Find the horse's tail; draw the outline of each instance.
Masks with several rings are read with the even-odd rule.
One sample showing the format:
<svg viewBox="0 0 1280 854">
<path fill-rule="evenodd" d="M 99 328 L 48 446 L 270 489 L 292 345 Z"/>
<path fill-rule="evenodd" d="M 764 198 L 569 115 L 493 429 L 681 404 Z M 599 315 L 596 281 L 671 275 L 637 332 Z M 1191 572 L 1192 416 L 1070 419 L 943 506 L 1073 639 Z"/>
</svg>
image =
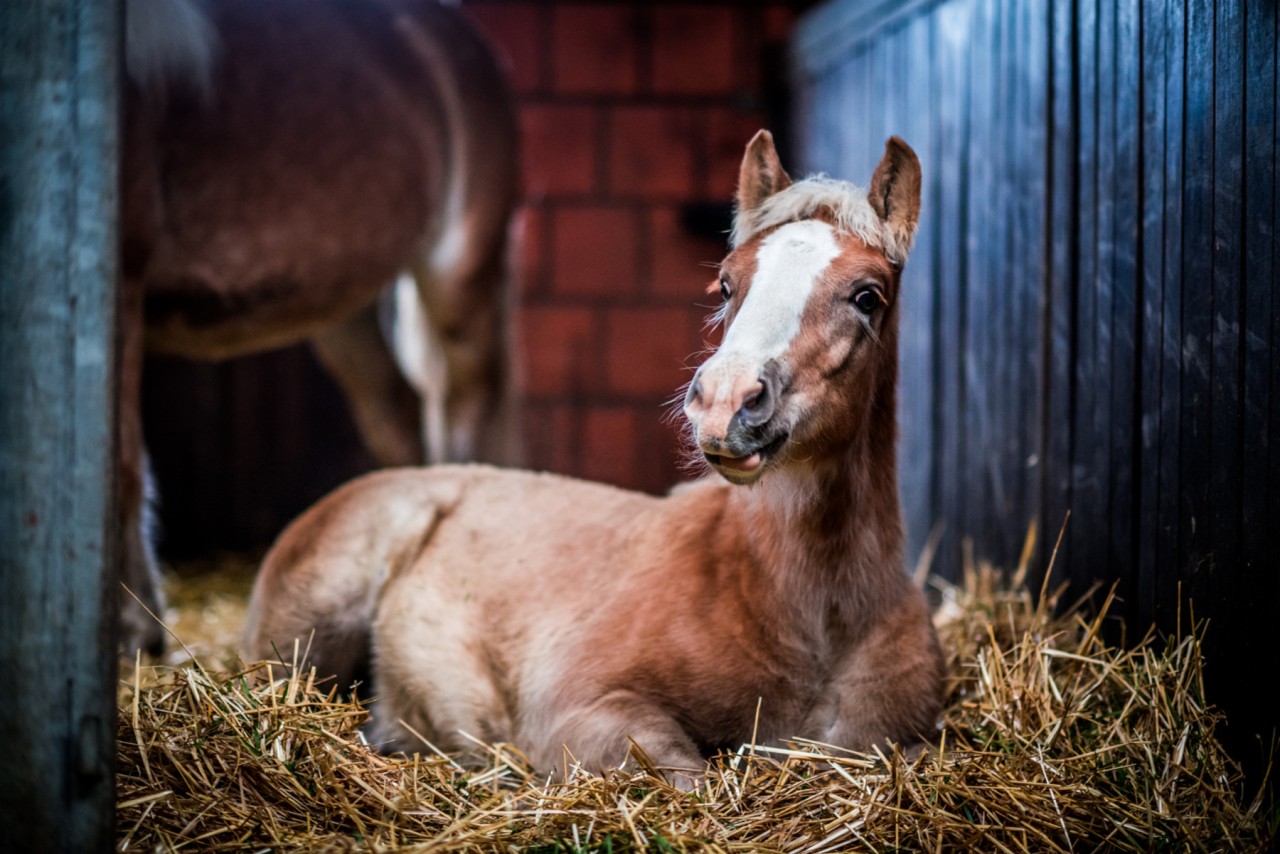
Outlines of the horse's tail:
<svg viewBox="0 0 1280 854">
<path fill-rule="evenodd" d="M 333 677 L 344 691 L 355 682 L 367 681 L 371 650 L 371 633 L 385 583 L 418 558 L 441 519 L 457 501 L 457 487 L 431 481 L 415 470 L 386 470 L 355 480 L 335 491 L 290 524 L 267 555 L 254 586 L 248 610 L 242 656 L 248 661 L 270 661 L 315 668 L 319 677 Z"/>
<path fill-rule="evenodd" d="M 215 28 L 196 0 L 125 0 L 126 68 L 129 79 L 151 98 L 162 101 L 172 86 L 183 86 L 206 97 L 210 91 L 218 41 Z"/>
</svg>

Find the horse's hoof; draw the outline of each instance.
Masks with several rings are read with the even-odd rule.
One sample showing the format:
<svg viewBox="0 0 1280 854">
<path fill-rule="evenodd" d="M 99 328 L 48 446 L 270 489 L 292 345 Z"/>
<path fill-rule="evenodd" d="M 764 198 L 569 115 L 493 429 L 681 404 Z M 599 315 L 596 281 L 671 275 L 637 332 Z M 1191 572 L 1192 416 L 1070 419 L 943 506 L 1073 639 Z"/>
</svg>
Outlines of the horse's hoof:
<svg viewBox="0 0 1280 854">
<path fill-rule="evenodd" d="M 165 633 L 159 625 L 154 624 L 147 627 L 137 627 L 127 626 L 123 628 L 119 652 L 122 657 L 133 659 L 141 652 L 143 656 L 159 659 L 164 655 L 167 647 Z"/>
</svg>

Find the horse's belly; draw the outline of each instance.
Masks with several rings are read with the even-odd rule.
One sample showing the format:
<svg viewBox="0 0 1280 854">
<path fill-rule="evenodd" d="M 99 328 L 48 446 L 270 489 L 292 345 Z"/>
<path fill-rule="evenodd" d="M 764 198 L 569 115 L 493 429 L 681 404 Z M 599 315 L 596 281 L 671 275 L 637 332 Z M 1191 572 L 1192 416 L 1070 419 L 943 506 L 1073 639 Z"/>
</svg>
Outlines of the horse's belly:
<svg viewBox="0 0 1280 854">
<path fill-rule="evenodd" d="M 147 349 L 151 352 L 201 359 L 224 359 L 289 345 L 305 339 L 373 301 L 396 274 L 395 268 L 387 267 L 372 274 L 334 285 L 321 277 L 307 282 L 289 277 L 270 278 L 237 287 L 216 288 L 195 276 L 146 283 L 143 300 Z"/>
<path fill-rule="evenodd" d="M 391 23 L 381 11 L 341 3 L 220 3 L 212 9 L 219 33 L 219 61 L 210 100 L 177 101 L 162 117 L 146 114 L 144 104 L 131 102 L 129 152 L 124 161 L 126 275 L 144 287 L 149 346 L 155 350 L 199 357 L 236 355 L 292 342 L 370 302 L 395 276 L 419 263 L 434 237 L 448 163 L 438 102 L 425 71 L 402 55 L 406 48 L 395 41 L 373 52 L 370 29 L 390 39 Z"/>
</svg>

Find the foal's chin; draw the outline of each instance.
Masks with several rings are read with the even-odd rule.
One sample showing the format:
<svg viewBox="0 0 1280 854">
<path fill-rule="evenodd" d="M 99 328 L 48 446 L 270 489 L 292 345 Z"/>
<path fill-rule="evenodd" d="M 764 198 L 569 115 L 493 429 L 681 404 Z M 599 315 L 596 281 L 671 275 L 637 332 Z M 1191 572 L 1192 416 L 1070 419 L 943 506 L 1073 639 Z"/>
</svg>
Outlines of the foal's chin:
<svg viewBox="0 0 1280 854">
<path fill-rule="evenodd" d="M 708 461 L 713 470 L 726 480 L 735 485 L 742 486 L 750 485 L 760 480 L 766 467 L 764 462 L 754 470 L 747 472 L 727 468 Z"/>
<path fill-rule="evenodd" d="M 788 437 L 784 434 L 744 457 L 730 457 L 704 451 L 703 456 L 708 465 L 722 477 L 732 484 L 745 486 L 758 482 L 766 471 L 774 467 L 778 453 Z"/>
</svg>

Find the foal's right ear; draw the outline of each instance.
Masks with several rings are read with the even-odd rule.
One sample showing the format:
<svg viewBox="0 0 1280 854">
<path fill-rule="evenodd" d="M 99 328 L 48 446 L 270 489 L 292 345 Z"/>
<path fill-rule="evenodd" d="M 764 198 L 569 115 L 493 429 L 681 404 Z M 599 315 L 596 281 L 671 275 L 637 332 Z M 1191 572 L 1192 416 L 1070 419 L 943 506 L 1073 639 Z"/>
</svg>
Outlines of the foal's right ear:
<svg viewBox="0 0 1280 854">
<path fill-rule="evenodd" d="M 772 134 L 767 130 L 759 130 L 748 145 L 741 165 L 737 193 L 737 210 L 739 214 L 753 210 L 771 196 L 791 185 L 792 181 L 783 168 L 774 145 Z"/>
<path fill-rule="evenodd" d="M 904 259 L 913 242 L 921 205 L 921 168 L 915 152 L 900 137 L 892 136 L 886 143 L 884 155 L 873 175 L 868 193 L 868 200 L 877 214 L 887 227 Z"/>
</svg>

